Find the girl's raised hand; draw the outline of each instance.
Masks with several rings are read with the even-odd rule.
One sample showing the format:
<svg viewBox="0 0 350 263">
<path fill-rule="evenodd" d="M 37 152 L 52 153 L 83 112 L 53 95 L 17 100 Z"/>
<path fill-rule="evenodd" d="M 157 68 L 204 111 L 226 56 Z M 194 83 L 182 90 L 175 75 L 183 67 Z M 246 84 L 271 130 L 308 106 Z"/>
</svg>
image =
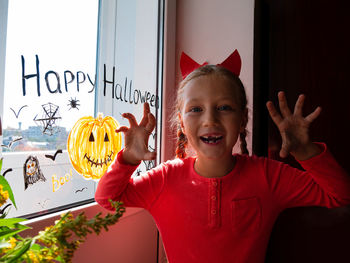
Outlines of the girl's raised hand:
<svg viewBox="0 0 350 263">
<path fill-rule="evenodd" d="M 123 158 L 125 162 L 131 164 L 135 165 L 144 160 L 151 160 L 156 158 L 156 153 L 148 151 L 148 143 L 149 137 L 151 133 L 155 127 L 156 121 L 154 115 L 150 112 L 150 108 L 148 103 L 144 103 L 144 108 L 143 117 L 140 123 L 138 124 L 134 115 L 130 113 L 126 113 L 122 114 L 123 117 L 128 119 L 130 126 L 131 127 L 123 126 L 116 130 L 116 132 L 123 132 L 125 140 L 125 146 L 123 154 Z"/>
<path fill-rule="evenodd" d="M 309 129 L 310 125 L 320 114 L 322 108 L 317 107 L 313 112 L 305 117 L 302 116 L 302 110 L 305 99 L 305 95 L 300 95 L 297 100 L 294 109 L 293 114 L 288 107 L 286 98 L 284 92 L 279 92 L 278 94 L 279 106 L 281 114 L 279 114 L 271 101 L 268 101 L 266 105 L 272 119 L 279 129 L 282 139 L 282 146 L 280 152 L 280 157 L 285 158 L 290 152 L 297 160 L 306 160 L 320 153 L 320 149 L 309 140 Z"/>
</svg>

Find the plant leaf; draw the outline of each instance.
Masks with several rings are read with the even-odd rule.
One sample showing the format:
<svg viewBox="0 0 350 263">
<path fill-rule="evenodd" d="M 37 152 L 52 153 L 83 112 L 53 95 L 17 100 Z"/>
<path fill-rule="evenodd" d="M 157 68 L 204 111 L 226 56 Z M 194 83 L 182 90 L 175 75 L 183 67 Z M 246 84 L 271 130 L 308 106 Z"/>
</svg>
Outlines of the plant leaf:
<svg viewBox="0 0 350 263">
<path fill-rule="evenodd" d="M 12 202 L 16 209 L 17 209 L 17 208 L 14 197 L 12 190 L 8 182 L 5 178 L 6 177 L 0 176 L 0 183 L 3 187 L 3 191 L 4 190 L 8 191 L 9 195 L 9 198 Z"/>
<path fill-rule="evenodd" d="M 65 262 L 61 256 L 60 255 L 56 257 L 55 260 L 59 262 Z"/>
<path fill-rule="evenodd" d="M 1 172 L 3 160 L 3 158 L 0 158 L 0 172 Z"/>
<path fill-rule="evenodd" d="M 12 229 L 8 228 L 4 230 L 1 230 L 0 233 L 0 239 L 6 239 L 12 236 L 14 236 L 14 235 L 27 229 L 30 229 L 30 227 L 23 225 L 18 224 L 16 227 L 17 228 Z"/>
<path fill-rule="evenodd" d="M 44 247 L 36 243 L 35 243 L 31 246 L 31 250 L 35 251 L 39 251 Z"/>
<path fill-rule="evenodd" d="M 18 245 L 14 249 L 10 251 L 10 253 L 5 254 L 5 256 L 1 258 L 0 257 L 0 261 L 4 261 L 10 263 L 14 262 L 18 262 L 17 260 L 25 253 L 29 250 L 31 246 L 33 241 L 32 239 L 28 239 L 28 240 L 23 241 L 23 243 Z"/>
<path fill-rule="evenodd" d="M 8 218 L 6 219 L 0 219 L 0 226 L 14 227 L 16 223 L 17 224 L 21 222 L 26 221 L 27 221 L 27 219 L 21 218 Z"/>
</svg>

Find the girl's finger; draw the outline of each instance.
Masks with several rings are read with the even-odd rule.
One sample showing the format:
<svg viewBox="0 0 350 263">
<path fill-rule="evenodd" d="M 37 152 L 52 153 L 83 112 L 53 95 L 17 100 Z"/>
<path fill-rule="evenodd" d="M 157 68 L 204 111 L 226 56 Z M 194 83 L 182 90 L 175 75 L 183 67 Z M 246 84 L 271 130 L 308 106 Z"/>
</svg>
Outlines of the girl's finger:
<svg viewBox="0 0 350 263">
<path fill-rule="evenodd" d="M 133 114 L 129 113 L 123 113 L 122 116 L 127 119 L 128 119 L 130 126 L 130 127 L 134 127 L 137 126 L 137 122 L 136 119 Z"/>
<path fill-rule="evenodd" d="M 281 120 L 283 120 L 281 116 L 277 111 L 275 107 L 271 101 L 268 101 L 266 104 L 266 106 L 272 119 L 277 126 L 283 121 Z"/>
<path fill-rule="evenodd" d="M 147 131 L 151 133 L 153 130 L 155 126 L 156 122 L 155 116 L 151 113 L 148 113 L 148 122 L 145 128 Z"/>
<path fill-rule="evenodd" d="M 123 132 L 127 132 L 129 128 L 125 126 L 121 126 L 121 127 L 115 130 L 116 133 Z"/>
<path fill-rule="evenodd" d="M 321 111 L 321 107 L 317 107 L 312 113 L 305 117 L 305 120 L 311 123 L 312 122 L 320 115 Z"/>
<path fill-rule="evenodd" d="M 286 158 L 288 156 L 289 152 L 289 147 L 287 141 L 286 135 L 285 133 L 281 133 L 282 140 L 282 144 L 281 149 L 279 154 L 281 158 Z"/>
<path fill-rule="evenodd" d="M 283 148 L 281 148 L 280 153 L 281 154 L 279 154 L 281 158 L 286 158 L 288 155 L 288 151 L 287 151 Z"/>
<path fill-rule="evenodd" d="M 298 98 L 295 105 L 294 109 L 294 113 L 295 115 L 302 116 L 302 110 L 304 103 L 305 99 L 305 95 L 301 94 Z"/>
<path fill-rule="evenodd" d="M 150 112 L 150 107 L 148 103 L 146 103 L 148 102 L 144 103 L 144 106 L 143 117 L 140 123 L 140 126 L 146 126 L 148 121 L 149 121 L 148 119 L 148 115 Z"/>
<path fill-rule="evenodd" d="M 279 92 L 278 94 L 279 106 L 282 116 L 285 117 L 290 116 L 292 114 L 287 104 L 287 102 L 284 92 Z"/>
</svg>

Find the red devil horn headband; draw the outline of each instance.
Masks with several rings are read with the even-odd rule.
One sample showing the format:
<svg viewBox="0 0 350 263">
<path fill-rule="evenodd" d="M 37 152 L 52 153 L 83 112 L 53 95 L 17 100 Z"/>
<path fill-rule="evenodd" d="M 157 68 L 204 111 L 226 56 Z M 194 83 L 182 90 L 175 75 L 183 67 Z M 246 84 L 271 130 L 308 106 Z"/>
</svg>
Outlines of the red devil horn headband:
<svg viewBox="0 0 350 263">
<path fill-rule="evenodd" d="M 206 62 L 202 64 L 201 65 L 188 56 L 186 53 L 182 52 L 180 62 L 180 67 L 182 75 L 182 78 L 185 79 L 187 75 L 196 69 L 200 67 L 209 64 Z M 235 50 L 226 60 L 221 63 L 216 65 L 226 68 L 235 74 L 237 76 L 241 75 L 240 74 L 241 68 L 241 59 L 239 54 L 237 50 Z"/>
</svg>

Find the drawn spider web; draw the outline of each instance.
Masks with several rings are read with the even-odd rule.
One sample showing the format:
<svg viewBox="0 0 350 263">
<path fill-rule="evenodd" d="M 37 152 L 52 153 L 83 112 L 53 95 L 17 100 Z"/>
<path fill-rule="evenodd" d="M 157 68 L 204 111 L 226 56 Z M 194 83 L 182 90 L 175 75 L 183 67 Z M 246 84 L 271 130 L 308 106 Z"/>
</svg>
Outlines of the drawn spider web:
<svg viewBox="0 0 350 263">
<path fill-rule="evenodd" d="M 57 133 L 59 132 L 59 128 L 58 123 L 61 118 L 59 114 L 59 106 L 55 105 L 51 103 L 47 103 L 42 105 L 42 109 L 41 118 L 37 118 L 38 115 L 35 116 L 34 120 L 38 126 L 42 127 L 42 133 L 45 134 L 52 136 L 52 135 Z"/>
</svg>

